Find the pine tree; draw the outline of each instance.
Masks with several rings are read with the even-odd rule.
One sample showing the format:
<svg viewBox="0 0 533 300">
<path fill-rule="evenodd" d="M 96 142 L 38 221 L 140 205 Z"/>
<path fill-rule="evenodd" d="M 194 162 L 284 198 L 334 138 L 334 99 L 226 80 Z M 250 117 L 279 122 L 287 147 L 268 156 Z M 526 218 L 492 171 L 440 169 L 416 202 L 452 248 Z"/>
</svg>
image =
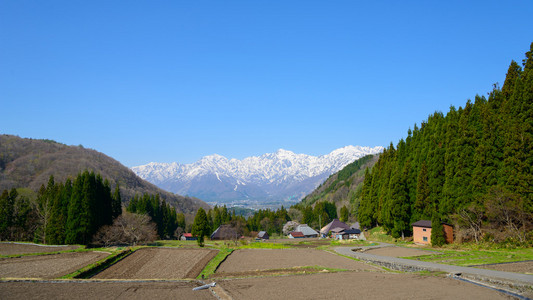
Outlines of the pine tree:
<svg viewBox="0 0 533 300">
<path fill-rule="evenodd" d="M 197 242 L 200 247 L 204 247 L 204 237 L 209 235 L 210 229 L 208 225 L 208 222 L 206 213 L 204 209 L 203 208 L 199 208 L 195 217 L 194 222 L 192 228 L 192 235 L 196 237 L 197 237 Z"/>
<path fill-rule="evenodd" d="M 432 229 L 431 234 L 431 242 L 432 246 L 437 247 L 439 247 L 445 244 L 444 229 L 440 219 L 437 214 L 438 213 L 434 213 L 431 222 Z"/>
</svg>

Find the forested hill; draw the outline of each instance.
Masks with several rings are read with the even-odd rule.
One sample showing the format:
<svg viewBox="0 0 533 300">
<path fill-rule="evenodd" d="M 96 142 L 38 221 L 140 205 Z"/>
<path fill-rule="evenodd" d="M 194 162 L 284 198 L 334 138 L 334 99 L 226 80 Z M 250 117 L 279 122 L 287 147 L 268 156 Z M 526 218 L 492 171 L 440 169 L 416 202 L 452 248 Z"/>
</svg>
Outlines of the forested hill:
<svg viewBox="0 0 533 300">
<path fill-rule="evenodd" d="M 447 114 L 436 112 L 429 116 L 428 120 L 408 131 L 407 139 L 399 141 L 395 148 L 392 144 L 382 154 L 370 174 L 365 178 L 359 216 L 359 220 L 363 226 L 382 225 L 396 237 L 410 230 L 412 222 L 422 219 L 438 218 L 452 223 L 461 228 L 460 238 L 477 240 L 481 237 L 497 241 L 510 238 L 522 241 L 531 238 L 533 214 L 533 44 L 521 66 L 512 60 L 502 87 L 495 86 L 488 96 L 476 96 L 474 102 L 469 100 L 462 108 L 451 107 Z"/>
<path fill-rule="evenodd" d="M 366 168 L 370 168 L 375 164 L 378 159 L 379 155 L 368 155 L 349 164 L 339 171 L 332 175 L 317 188 L 303 199 L 297 206 L 305 206 L 312 205 L 317 202 L 324 201 L 334 202 L 338 208 L 345 205 L 348 207 L 357 207 L 359 202 L 364 175 Z"/>
<path fill-rule="evenodd" d="M 0 190 L 15 188 L 28 188 L 34 191 L 38 190 L 42 184 L 46 185 L 51 174 L 57 182 L 64 182 L 68 177 L 73 178 L 85 170 L 93 171 L 108 179 L 113 187 L 118 180 L 123 201 L 128 201 L 136 194 L 141 195 L 145 193 L 152 194 L 160 194 L 162 198 L 185 214 L 195 213 L 199 207 L 209 208 L 209 205 L 199 199 L 181 196 L 167 192 L 144 180 L 135 175 L 132 171 L 115 160 L 101 153 L 91 149 L 86 149 L 81 146 L 69 146 L 49 140 L 28 139 L 10 135 L 0 135 Z"/>
</svg>

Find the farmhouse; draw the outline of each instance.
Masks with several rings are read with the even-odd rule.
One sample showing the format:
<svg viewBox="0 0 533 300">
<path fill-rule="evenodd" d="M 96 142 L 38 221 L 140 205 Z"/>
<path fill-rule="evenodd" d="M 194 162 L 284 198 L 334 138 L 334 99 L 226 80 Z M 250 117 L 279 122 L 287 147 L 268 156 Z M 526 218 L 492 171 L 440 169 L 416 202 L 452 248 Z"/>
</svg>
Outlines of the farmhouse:
<svg viewBox="0 0 533 300">
<path fill-rule="evenodd" d="M 325 226 L 320 230 L 320 235 L 323 237 L 327 237 L 329 233 L 333 231 L 333 229 L 339 228 L 344 229 L 350 229 L 350 226 L 341 221 L 337 219 L 334 219 L 334 220 Z"/>
<path fill-rule="evenodd" d="M 359 239 L 359 238 L 361 234 L 361 230 L 357 229 L 342 229 L 342 230 L 338 232 L 335 234 L 335 238 L 339 240 L 355 239 Z"/>
<path fill-rule="evenodd" d="M 431 238 L 432 222 L 428 220 L 421 220 L 412 224 L 413 228 L 413 239 L 414 243 L 419 244 L 431 244 Z M 443 226 L 446 243 L 453 243 L 453 228 L 450 224 L 442 223 Z"/>
<path fill-rule="evenodd" d="M 297 232 L 301 232 L 304 236 L 306 238 L 311 238 L 318 237 L 319 235 L 319 233 L 310 227 L 306 224 L 300 224 L 302 225 L 298 225 L 295 230 Z"/>
<path fill-rule="evenodd" d="M 192 233 L 185 233 L 181 236 L 180 240 L 197 240 L 197 238 L 192 236 Z"/>
<path fill-rule="evenodd" d="M 291 238 L 305 238 L 305 237 L 302 232 L 292 231 L 294 232 L 289 233 L 288 237 Z"/>
<path fill-rule="evenodd" d="M 257 234 L 257 238 L 255 239 L 262 239 L 264 240 L 269 239 L 269 236 L 267 232 L 265 231 L 261 231 Z"/>
<path fill-rule="evenodd" d="M 240 236 L 236 230 L 235 228 L 234 228 L 230 225 L 221 225 L 215 230 L 211 236 L 211 240 L 235 240 L 239 238 Z"/>
</svg>

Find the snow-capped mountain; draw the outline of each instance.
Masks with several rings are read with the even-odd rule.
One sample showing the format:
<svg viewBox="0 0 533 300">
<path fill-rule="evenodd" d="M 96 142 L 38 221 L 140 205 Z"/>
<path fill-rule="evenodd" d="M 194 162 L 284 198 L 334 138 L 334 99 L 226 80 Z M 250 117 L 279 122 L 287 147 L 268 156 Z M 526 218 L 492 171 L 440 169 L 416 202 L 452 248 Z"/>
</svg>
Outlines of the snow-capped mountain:
<svg viewBox="0 0 533 300">
<path fill-rule="evenodd" d="M 131 168 L 138 176 L 164 189 L 179 194 L 197 197 L 205 201 L 221 203 L 238 200 L 274 201 L 278 202 L 290 200 L 298 201 L 315 188 L 332 174 L 338 171 L 348 164 L 366 155 L 379 153 L 383 151 L 383 147 L 375 147 L 347 146 L 318 157 L 304 154 L 296 154 L 290 151 L 281 149 L 274 153 L 269 153 L 259 156 L 248 157 L 242 160 L 230 159 L 216 154 L 207 156 L 192 164 L 166 163 L 151 163 Z"/>
</svg>

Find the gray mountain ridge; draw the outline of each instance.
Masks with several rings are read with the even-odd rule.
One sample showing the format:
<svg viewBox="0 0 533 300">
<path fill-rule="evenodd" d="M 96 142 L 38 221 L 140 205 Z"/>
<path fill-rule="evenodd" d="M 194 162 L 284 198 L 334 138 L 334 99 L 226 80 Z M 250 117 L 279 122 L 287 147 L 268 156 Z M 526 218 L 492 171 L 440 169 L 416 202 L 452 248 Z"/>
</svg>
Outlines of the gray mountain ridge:
<svg viewBox="0 0 533 300">
<path fill-rule="evenodd" d="M 183 195 L 193 196 L 211 203 L 236 203 L 249 201 L 262 202 L 296 203 L 320 184 L 332 174 L 338 171 L 348 164 L 366 155 L 379 153 L 383 151 L 383 147 L 376 147 L 346 146 L 321 156 L 314 156 L 303 154 L 296 154 L 290 151 L 281 149 L 274 153 L 269 153 L 259 156 L 246 157 L 242 160 L 230 159 L 216 154 L 207 156 L 192 164 L 166 163 L 151 163 L 131 168 L 138 176 L 166 190 Z"/>
</svg>

